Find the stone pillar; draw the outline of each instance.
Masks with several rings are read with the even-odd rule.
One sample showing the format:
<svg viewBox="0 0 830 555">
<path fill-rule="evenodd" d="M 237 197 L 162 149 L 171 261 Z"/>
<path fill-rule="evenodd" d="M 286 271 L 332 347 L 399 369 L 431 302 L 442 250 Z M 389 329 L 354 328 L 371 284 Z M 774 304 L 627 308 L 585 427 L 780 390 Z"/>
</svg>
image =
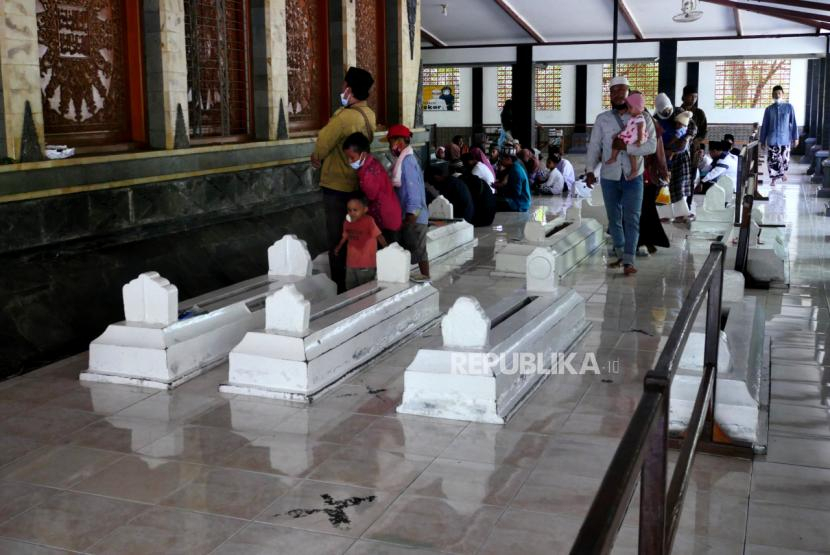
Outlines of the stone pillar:
<svg viewBox="0 0 830 555">
<path fill-rule="evenodd" d="M 2 82 L 0 89 L 1 108 L 4 124 L 0 153 L 20 161 L 32 161 L 40 159 L 44 140 L 44 129 L 37 29 L 36 2 L 32 0 L 6 0 L 0 4 L 0 11 L 4 23 L 0 29 L 0 78 Z"/>
<path fill-rule="evenodd" d="M 805 110 L 805 119 L 803 123 L 807 137 L 812 136 L 814 129 L 812 122 L 812 115 L 814 103 L 814 92 L 813 88 L 814 70 L 813 60 L 811 58 L 807 63 L 806 89 Z"/>
<path fill-rule="evenodd" d="M 587 65 L 580 64 L 575 66 L 575 95 L 574 118 L 574 130 L 571 140 L 571 146 L 568 152 L 575 153 L 583 153 L 587 151 L 587 144 L 588 140 L 587 129 Z"/>
<path fill-rule="evenodd" d="M 185 22 L 184 0 L 145 0 L 143 4 L 144 26 L 144 42 L 146 71 L 147 97 L 148 142 L 151 147 L 162 149 L 185 148 L 189 145 L 188 104 L 187 91 L 187 66 L 185 44 Z"/>
<path fill-rule="evenodd" d="M 827 41 L 825 56 L 823 63 L 823 71 L 822 73 L 823 81 L 821 85 L 823 89 L 821 136 L 821 144 L 826 148 L 830 147 L 830 36 Z"/>
<path fill-rule="evenodd" d="M 658 87 L 658 92 L 666 93 L 674 105 L 675 103 L 676 76 L 677 70 L 677 40 L 660 40 L 659 45 Z M 678 98 L 678 104 L 680 103 Z"/>
<path fill-rule="evenodd" d="M 285 0 L 251 0 L 252 67 L 254 94 L 254 137 L 261 140 L 288 139 L 288 126 L 287 101 L 288 95 L 287 40 L 285 14 Z"/>
<path fill-rule="evenodd" d="M 808 94 L 810 99 L 807 112 L 807 123 L 809 130 L 808 136 L 818 138 L 820 101 L 821 99 L 820 94 L 821 61 L 818 59 L 811 59 L 808 63 Z"/>
<path fill-rule="evenodd" d="M 415 114 L 419 91 L 421 48 L 420 31 L 420 0 L 386 0 L 386 35 L 387 57 L 386 73 L 387 101 L 387 124 L 401 123 L 409 127 L 415 126 Z"/>
<path fill-rule="evenodd" d="M 698 87 L 699 81 L 699 62 L 688 62 L 687 65 L 686 77 L 686 81 L 685 85 L 689 86 Z"/>
<path fill-rule="evenodd" d="M 521 45 L 516 48 L 516 62 L 513 66 L 512 71 L 513 128 L 512 134 L 521 144 L 522 148 L 536 148 L 535 101 L 535 67 L 533 61 L 533 45 Z"/>
</svg>

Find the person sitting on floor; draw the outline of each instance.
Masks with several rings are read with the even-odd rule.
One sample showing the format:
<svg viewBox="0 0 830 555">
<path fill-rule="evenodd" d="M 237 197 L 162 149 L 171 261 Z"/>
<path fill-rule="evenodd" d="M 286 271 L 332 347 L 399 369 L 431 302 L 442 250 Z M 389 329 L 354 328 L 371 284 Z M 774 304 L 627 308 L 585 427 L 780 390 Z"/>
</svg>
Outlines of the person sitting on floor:
<svg viewBox="0 0 830 555">
<path fill-rule="evenodd" d="M 738 158 L 729 151 L 730 145 L 727 141 L 709 141 L 709 151 L 713 161 L 712 166 L 701 181 L 701 191 L 705 194 L 708 189 L 716 183 L 721 176 L 725 176 L 732 180 L 733 186 L 736 190 L 737 186 Z"/>
<path fill-rule="evenodd" d="M 455 218 L 462 218 L 469 223 L 473 224 L 475 215 L 475 207 L 470 193 L 464 181 L 460 178 L 463 170 L 462 161 L 453 162 L 452 174 L 447 164 L 435 164 L 428 167 L 425 175 L 426 181 L 436 189 L 440 195 L 444 196 L 453 206 L 453 214 Z"/>
<path fill-rule="evenodd" d="M 531 198 L 529 178 L 524 166 L 516 156 L 514 147 L 506 146 L 501 153 L 500 164 L 507 171 L 504 180 L 496 182 L 497 206 L 498 211 L 517 212 L 526 212 L 530 209 Z"/>
</svg>

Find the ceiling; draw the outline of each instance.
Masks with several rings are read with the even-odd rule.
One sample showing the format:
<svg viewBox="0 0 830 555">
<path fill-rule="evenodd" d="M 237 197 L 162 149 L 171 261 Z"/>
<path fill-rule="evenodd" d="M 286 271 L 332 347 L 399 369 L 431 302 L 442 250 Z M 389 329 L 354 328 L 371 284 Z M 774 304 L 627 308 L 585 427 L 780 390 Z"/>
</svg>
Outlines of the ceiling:
<svg viewBox="0 0 830 555">
<path fill-rule="evenodd" d="M 609 41 L 613 39 L 614 0 L 422 0 L 422 43 L 425 48 L 440 47 L 558 43 L 585 41 Z M 830 0 L 701 0 L 699 8 L 704 14 L 698 21 L 684 23 L 673 22 L 672 16 L 680 12 L 681 0 L 619 0 L 620 8 L 618 37 L 622 40 L 754 36 L 827 33 L 830 29 Z"/>
</svg>

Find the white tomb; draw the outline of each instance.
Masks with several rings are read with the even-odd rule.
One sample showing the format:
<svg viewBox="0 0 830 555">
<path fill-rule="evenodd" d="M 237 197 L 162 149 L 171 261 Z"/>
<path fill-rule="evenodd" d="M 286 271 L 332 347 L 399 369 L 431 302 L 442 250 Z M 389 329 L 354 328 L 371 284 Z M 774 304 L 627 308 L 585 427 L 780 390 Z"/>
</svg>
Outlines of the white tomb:
<svg viewBox="0 0 830 555">
<path fill-rule="evenodd" d="M 763 311 L 755 298 L 749 297 L 736 303 L 730 309 L 726 326 L 719 339 L 718 366 L 715 406 L 715 422 L 731 440 L 757 446 L 765 439 L 760 435 L 762 412 L 766 403 L 763 384 L 769 380 L 769 370 L 764 368 L 765 328 Z M 688 426 L 702 375 L 704 358 L 705 333 L 692 332 L 687 341 L 671 389 L 669 429 L 674 433 L 683 433 Z"/>
<path fill-rule="evenodd" d="M 377 280 L 320 302 L 310 302 L 297 290 L 287 287 L 270 295 L 266 304 L 266 327 L 261 330 L 248 332 L 239 344 L 230 353 L 229 382 L 219 387 L 222 392 L 271 398 L 309 401 L 367 361 L 436 319 L 439 315 L 438 292 L 429 283 L 415 284 L 409 282 L 409 252 L 394 243 L 377 254 Z"/>
<path fill-rule="evenodd" d="M 428 259 L 432 262 L 465 248 L 476 246 L 478 242 L 475 237 L 474 228 L 471 224 L 462 219 L 455 219 L 452 205 L 443 195 L 439 195 L 428 206 L 430 221 L 427 237 L 427 242 L 426 246 Z"/>
<path fill-rule="evenodd" d="M 702 206 L 697 209 L 695 218 L 691 223 L 690 231 L 694 235 L 706 234 L 725 235 L 733 225 L 735 215 L 734 210 L 734 183 L 728 176 L 722 176 L 706 192 Z"/>
<path fill-rule="evenodd" d="M 574 206 L 563 216 L 558 216 L 545 222 L 529 221 L 524 224 L 523 240 L 495 246 L 495 269 L 492 273 L 493 276 L 524 277 L 526 270 L 528 256 L 540 247 L 548 249 L 554 257 L 557 275 L 561 278 L 602 245 L 605 241 L 605 233 L 600 223 L 594 219 L 581 217 L 578 208 Z"/>
<path fill-rule="evenodd" d="M 310 256 L 304 243 L 292 235 L 286 235 L 268 249 L 269 273 L 189 300 L 178 304 L 178 289 L 155 272 L 144 273 L 123 287 L 125 321 L 110 325 L 103 334 L 91 342 L 89 352 L 89 369 L 80 375 L 81 381 L 119 383 L 161 388 L 172 388 L 202 373 L 223 360 L 247 332 L 265 326 L 266 296 L 290 284 L 308 298 L 316 301 L 336 296 L 336 285 L 323 274 L 312 273 Z"/>
<path fill-rule="evenodd" d="M 405 372 L 402 404 L 396 409 L 399 413 L 479 422 L 503 424 L 525 398 L 551 373 L 568 371 L 556 363 L 588 329 L 584 299 L 572 290 L 555 287 L 556 275 L 551 254 L 547 249 L 540 248 L 528 258 L 528 286 L 538 290 L 520 290 L 484 311 L 473 297 L 460 297 L 441 321 L 442 345 L 431 348 L 421 348 Z"/>
</svg>

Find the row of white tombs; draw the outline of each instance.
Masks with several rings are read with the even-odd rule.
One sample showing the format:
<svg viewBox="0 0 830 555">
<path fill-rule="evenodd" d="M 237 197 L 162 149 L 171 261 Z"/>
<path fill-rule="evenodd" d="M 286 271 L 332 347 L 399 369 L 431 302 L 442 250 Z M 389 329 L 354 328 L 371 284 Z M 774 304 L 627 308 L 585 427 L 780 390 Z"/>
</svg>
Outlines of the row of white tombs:
<svg viewBox="0 0 830 555">
<path fill-rule="evenodd" d="M 474 297 L 462 296 L 442 316 L 439 305 L 439 291 L 431 284 L 410 281 L 410 254 L 395 243 L 377 252 L 377 280 L 340 294 L 325 272 L 316 269 L 304 242 L 288 234 L 268 249 L 269 273 L 180 303 L 177 287 L 154 271 L 142 274 L 123 287 L 124 321 L 110 325 L 89 347 L 89 367 L 80 380 L 171 389 L 228 361 L 228 382 L 219 386 L 222 392 L 310 403 L 380 354 L 408 338 L 419 335 L 425 341 L 404 370 L 404 391 L 398 412 L 423 416 L 503 424 L 542 381 L 557 373 L 572 372 L 574 367 L 556 368 L 557 357 L 571 352 L 590 326 L 582 296 L 558 283 L 559 278 L 605 243 L 603 224 L 570 211 L 553 220 L 527 222 L 521 239 L 496 246 L 494 276 L 523 278 L 524 284 L 490 306 L 482 307 Z M 746 371 L 733 372 L 727 340 L 723 335 L 717 394 L 723 397 L 725 421 L 718 422 L 723 430 L 742 441 L 756 442 L 760 399 Z M 472 226 L 435 210 L 443 220 L 430 231 L 430 258 L 476 246 Z M 702 372 L 702 334 L 691 334 L 677 378 L 695 381 Z M 672 428 L 682 431 L 691 413 L 691 401 L 679 386 L 672 398 Z M 727 271 L 724 292 L 724 304 L 743 302 L 743 276 Z M 440 322 L 440 334 L 423 333 Z"/>
</svg>

